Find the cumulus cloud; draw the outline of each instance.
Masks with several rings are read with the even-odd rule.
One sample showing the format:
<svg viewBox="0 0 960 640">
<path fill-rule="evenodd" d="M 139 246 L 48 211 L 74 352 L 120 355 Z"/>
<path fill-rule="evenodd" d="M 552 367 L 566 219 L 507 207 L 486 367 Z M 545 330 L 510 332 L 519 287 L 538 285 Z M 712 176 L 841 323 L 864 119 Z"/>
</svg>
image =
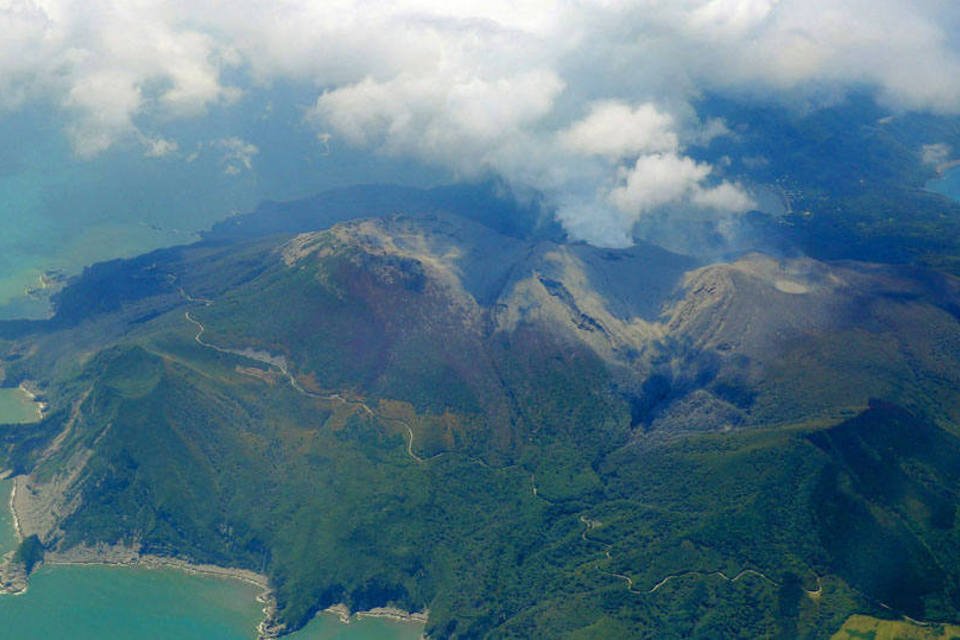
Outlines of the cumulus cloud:
<svg viewBox="0 0 960 640">
<path fill-rule="evenodd" d="M 404 74 L 384 82 L 366 78 L 357 83 L 325 92 L 318 99 L 310 115 L 312 119 L 340 134 L 350 143 L 375 147 L 392 154 L 411 154 L 427 160 L 446 164 L 467 174 L 487 165 L 496 166 L 498 153 L 504 144 L 522 136 L 527 128 L 547 115 L 563 86 L 562 81 L 550 70 L 533 70 L 513 75 L 491 78 L 445 73 L 414 75 Z"/>
<path fill-rule="evenodd" d="M 950 145 L 943 143 L 924 144 L 921 149 L 921 158 L 924 163 L 930 165 L 939 165 L 949 160 L 952 152 Z"/>
<path fill-rule="evenodd" d="M 955 34 L 960 26 L 960 8 L 940 0 L 630 0 L 619 2 L 576 0 L 400 0 L 396 2 L 265 0 L 0 0 L 0 109 L 13 110 L 41 100 L 63 109 L 66 131 L 78 155 L 95 156 L 122 140 L 159 140 L 150 122 L 192 117 L 216 105 L 228 104 L 251 84 L 291 83 L 315 89 L 315 100 L 304 108 L 323 147 L 334 141 L 445 167 L 462 177 L 492 172 L 544 191 L 572 234 L 602 244 L 625 244 L 638 217 L 658 207 L 679 206 L 735 212 L 754 206 L 743 186 L 720 178 L 716 167 L 692 160 L 692 148 L 731 133 L 722 121 L 700 122 L 693 101 L 705 91 L 797 97 L 869 85 L 892 107 L 960 113 L 960 56 Z M 226 170 L 249 170 L 256 148 L 238 138 Z M 146 154 L 169 152 L 163 145 L 146 147 Z"/>
<path fill-rule="evenodd" d="M 166 139 L 159 137 L 149 138 L 145 137 L 142 141 L 144 148 L 144 156 L 151 158 L 162 158 L 176 153 L 179 149 L 179 144 L 174 140 Z"/>
<path fill-rule="evenodd" d="M 704 188 L 699 183 L 691 191 L 691 201 L 699 207 L 730 213 L 741 213 L 757 207 L 756 201 L 738 184 L 725 181 L 712 187 Z"/>
<path fill-rule="evenodd" d="M 633 167 L 620 170 L 622 184 L 610 191 L 608 198 L 619 210 L 626 212 L 634 211 L 643 212 L 681 199 L 697 188 L 712 170 L 709 165 L 696 162 L 688 158 L 669 153 L 639 157 Z"/>
<path fill-rule="evenodd" d="M 740 213 L 755 207 L 756 203 L 740 185 L 726 181 L 711 185 L 707 180 L 713 170 L 710 164 L 698 162 L 673 152 L 640 155 L 631 166 L 619 166 L 616 185 L 605 191 L 601 200 L 595 207 L 598 211 L 592 218 L 603 218 L 604 224 L 594 227 L 589 216 L 585 225 L 577 225 L 576 230 L 579 237 L 597 244 L 619 246 L 630 244 L 632 227 L 644 214 L 669 204 L 707 209 L 723 213 Z M 576 223 L 578 218 L 586 214 L 580 205 L 561 208 L 560 216 L 570 228 Z"/>
<path fill-rule="evenodd" d="M 561 140 L 572 151 L 590 155 L 597 155 L 617 159 L 646 152 L 660 152 L 676 150 L 680 143 L 674 130 L 674 117 L 657 109 L 653 104 L 645 103 L 633 108 L 619 101 L 604 101 L 591 106 L 590 114 L 561 133 Z"/>
<path fill-rule="evenodd" d="M 176 3 L 143 1 L 133 3 L 109 0 L 8 0 L 0 6 L 0 106 L 19 108 L 28 100 L 45 99 L 61 105 L 69 118 L 66 131 L 79 156 L 94 156 L 126 137 L 136 138 L 142 135 L 135 123 L 136 116 L 149 112 L 184 118 L 200 113 L 210 104 L 231 98 L 237 92 L 222 81 L 223 63 L 220 48 L 224 46 L 211 35 L 180 22 Z"/>
<path fill-rule="evenodd" d="M 259 147 L 238 137 L 230 137 L 217 140 L 209 145 L 222 153 L 220 161 L 224 168 L 224 174 L 235 175 L 245 171 L 253 170 L 253 159 L 259 152 Z"/>
</svg>

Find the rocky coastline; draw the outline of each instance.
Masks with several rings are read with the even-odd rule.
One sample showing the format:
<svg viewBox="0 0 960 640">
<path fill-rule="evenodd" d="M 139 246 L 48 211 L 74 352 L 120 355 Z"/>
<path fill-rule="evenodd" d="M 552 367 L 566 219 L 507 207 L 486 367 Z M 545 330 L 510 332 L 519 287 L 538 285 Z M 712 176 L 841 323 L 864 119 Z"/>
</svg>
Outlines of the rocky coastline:
<svg viewBox="0 0 960 640">
<path fill-rule="evenodd" d="M 327 614 L 336 616 L 342 624 L 350 624 L 354 619 L 369 618 L 386 618 L 406 623 L 427 624 L 429 611 L 425 610 L 421 612 L 410 612 L 394 607 L 375 607 L 368 610 L 352 612 L 345 604 L 340 603 L 324 609 L 320 614 Z"/>
<path fill-rule="evenodd" d="M 286 625 L 278 621 L 276 601 L 267 576 L 250 570 L 195 563 L 181 558 L 144 554 L 138 545 L 114 545 L 102 543 L 94 545 L 79 545 L 66 549 L 46 550 L 41 563 L 48 566 L 91 565 L 123 566 L 150 569 L 172 569 L 194 574 L 243 581 L 263 589 L 256 600 L 263 605 L 263 618 L 257 628 L 257 640 L 275 640 L 288 633 Z M 343 603 L 326 608 L 322 613 L 336 615 L 340 622 L 346 624 L 365 617 L 387 618 L 406 623 L 427 624 L 429 611 L 410 612 L 394 607 L 377 607 L 362 611 L 352 611 Z M 24 563 L 19 560 L 14 549 L 0 559 L 0 594 L 19 595 L 26 593 L 29 585 L 29 573 Z M 17 499 L 18 480 L 24 483 L 25 477 L 15 478 L 8 504 L 17 538 L 21 543 L 24 538 L 24 529 Z M 10 472 L 0 472 L 0 479 L 7 478 Z M 29 526 L 30 530 L 43 528 Z"/>
<path fill-rule="evenodd" d="M 285 630 L 285 626 L 276 621 L 276 604 L 267 576 L 250 570 L 195 563 L 179 558 L 160 556 L 149 554 L 141 554 L 138 548 L 132 546 L 99 544 L 94 546 L 80 545 L 61 551 L 50 551 L 45 553 L 43 563 L 50 566 L 65 565 L 100 565 L 134 567 L 149 569 L 172 569 L 198 575 L 229 579 L 240 580 L 256 586 L 264 590 L 256 598 L 263 606 L 263 620 L 257 625 L 258 640 L 273 640 L 281 636 Z"/>
</svg>

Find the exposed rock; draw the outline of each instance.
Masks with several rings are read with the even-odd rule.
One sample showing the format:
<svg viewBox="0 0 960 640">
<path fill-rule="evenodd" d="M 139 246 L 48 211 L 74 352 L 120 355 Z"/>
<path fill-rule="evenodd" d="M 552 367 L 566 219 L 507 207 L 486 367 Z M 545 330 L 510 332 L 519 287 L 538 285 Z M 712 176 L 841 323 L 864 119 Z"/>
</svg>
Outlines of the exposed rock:
<svg viewBox="0 0 960 640">
<path fill-rule="evenodd" d="M 26 591 L 28 586 L 28 577 L 26 568 L 23 562 L 14 559 L 16 553 L 12 550 L 0 560 L 0 593 L 13 595 L 20 594 Z"/>
</svg>

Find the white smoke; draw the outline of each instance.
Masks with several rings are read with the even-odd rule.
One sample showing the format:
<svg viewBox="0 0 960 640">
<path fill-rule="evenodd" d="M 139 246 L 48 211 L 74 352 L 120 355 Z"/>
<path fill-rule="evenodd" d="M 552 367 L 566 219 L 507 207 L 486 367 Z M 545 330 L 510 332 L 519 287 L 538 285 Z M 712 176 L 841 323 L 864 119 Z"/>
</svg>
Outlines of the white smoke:
<svg viewBox="0 0 960 640">
<path fill-rule="evenodd" d="M 957 48 L 960 6 L 937 0 L 522 0 L 454 1 L 400 0 L 393 2 L 286 0 L 0 0 L 0 109 L 10 111 L 45 102 L 63 110 L 64 129 L 79 156 L 93 156 L 124 140 L 140 141 L 147 155 L 160 155 L 177 148 L 145 123 L 193 117 L 214 105 L 229 104 L 249 86 L 269 87 L 275 81 L 315 87 L 315 101 L 304 108 L 321 139 L 447 167 L 462 177 L 493 172 L 541 190 L 559 206 L 561 219 L 573 235 L 601 244 L 627 244 L 633 223 L 654 208 L 676 205 L 731 212 L 754 206 L 743 186 L 720 177 L 718 168 L 691 159 L 690 149 L 729 132 L 722 121 L 701 123 L 691 103 L 706 90 L 767 96 L 842 91 L 848 86 L 872 86 L 892 107 L 960 112 L 960 59 Z M 239 157 L 231 166 L 246 170 L 248 163 Z"/>
</svg>

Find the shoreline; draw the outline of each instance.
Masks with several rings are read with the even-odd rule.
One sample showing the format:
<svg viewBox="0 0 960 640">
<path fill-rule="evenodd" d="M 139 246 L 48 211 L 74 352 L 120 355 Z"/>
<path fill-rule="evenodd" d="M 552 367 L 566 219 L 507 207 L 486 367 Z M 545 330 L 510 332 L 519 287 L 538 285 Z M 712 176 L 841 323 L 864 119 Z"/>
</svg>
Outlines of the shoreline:
<svg viewBox="0 0 960 640">
<path fill-rule="evenodd" d="M 100 566 L 124 568 L 138 568 L 148 570 L 173 570 L 193 575 L 230 580 L 237 580 L 257 587 L 263 591 L 255 597 L 256 602 L 262 604 L 263 619 L 257 625 L 257 640 L 274 640 L 282 635 L 284 627 L 276 622 L 276 602 L 267 576 L 245 569 L 194 563 L 178 558 L 145 554 L 141 555 L 135 548 L 116 545 L 100 545 L 96 547 L 77 546 L 64 552 L 53 551 L 45 553 L 42 566 Z"/>
<path fill-rule="evenodd" d="M 22 393 L 23 393 L 33 402 L 36 409 L 37 418 L 37 422 L 41 422 L 45 417 L 48 406 L 45 401 L 38 399 L 39 397 L 38 393 L 29 388 L 28 384 L 31 384 L 27 381 L 19 383 L 18 387 Z"/>
<path fill-rule="evenodd" d="M 262 605 L 263 619 L 257 624 L 257 640 L 275 640 L 286 634 L 286 625 L 276 621 L 277 606 L 268 576 L 251 570 L 190 562 L 180 558 L 141 553 L 137 547 L 118 545 L 99 544 L 93 547 L 82 545 L 63 551 L 49 551 L 44 554 L 42 565 L 51 567 L 62 566 L 96 566 L 138 568 L 150 570 L 163 569 L 179 571 L 190 574 L 213 578 L 237 580 L 257 587 L 263 591 L 254 598 Z M 327 608 L 319 613 L 336 615 L 339 621 L 344 624 L 364 618 L 386 618 L 402 623 L 426 625 L 430 611 L 410 612 L 394 607 L 377 607 L 364 611 L 351 612 L 346 605 L 341 603 Z M 14 530 L 19 543 L 23 538 L 15 502 L 17 487 L 16 478 L 8 471 L 0 474 L 0 478 L 13 480 L 8 504 Z M 29 587 L 28 575 L 25 580 L 22 589 L 11 594 L 24 595 Z"/>
<path fill-rule="evenodd" d="M 41 566 L 55 567 L 60 566 L 97 566 L 153 570 L 171 570 L 206 577 L 240 581 L 257 587 L 262 590 L 255 600 L 262 605 L 263 620 L 257 624 L 257 640 L 275 640 L 286 634 L 285 626 L 276 621 L 276 602 L 267 576 L 251 570 L 194 563 L 178 558 L 148 554 L 141 554 L 131 547 L 101 545 L 97 547 L 76 547 L 65 552 L 47 552 Z M 321 611 L 319 615 L 327 614 L 335 615 L 340 623 L 345 624 L 364 618 L 386 618 L 400 623 L 426 625 L 430 611 L 410 612 L 394 607 L 375 607 L 369 610 L 352 612 L 343 604 L 338 604 Z M 26 587 L 18 595 L 27 592 Z"/>
<path fill-rule="evenodd" d="M 336 616 L 341 624 L 350 624 L 355 620 L 366 618 L 381 618 L 390 619 L 398 622 L 412 624 L 427 624 L 430 610 L 425 610 L 421 612 L 411 612 L 394 607 L 375 607 L 368 610 L 351 612 L 345 604 L 340 603 L 331 606 L 319 612 L 318 615 L 331 615 Z"/>
<path fill-rule="evenodd" d="M 140 555 L 128 547 L 78 547 L 65 552 L 48 552 L 41 566 L 98 566 L 152 570 L 172 570 L 198 576 L 241 581 L 264 590 L 254 598 L 262 605 L 263 620 L 257 624 L 257 640 L 275 640 L 286 635 L 285 625 L 276 621 L 276 602 L 267 576 L 250 570 L 192 563 L 182 559 L 149 554 Z M 410 612 L 394 607 L 375 607 L 368 610 L 352 612 L 342 603 L 320 611 L 317 615 L 334 615 L 342 625 L 365 618 L 383 618 L 406 624 L 426 625 L 430 611 Z M 129 556 L 111 557 L 118 551 L 130 552 Z M 15 595 L 26 594 L 27 588 Z"/>
<path fill-rule="evenodd" d="M 237 580 L 264 589 L 269 589 L 269 582 L 266 576 L 245 569 L 222 567 L 206 564 L 195 564 L 181 559 L 148 554 L 135 556 L 128 559 L 111 560 L 107 559 L 92 559 L 74 558 L 71 553 L 49 552 L 45 554 L 43 566 L 97 566 L 139 568 L 150 570 L 163 569 L 171 569 L 194 575 Z"/>
<path fill-rule="evenodd" d="M 10 477 L 12 486 L 8 503 L 8 507 L 12 517 L 12 522 L 15 534 L 18 544 L 23 542 L 23 537 L 19 519 L 15 504 L 17 489 L 16 477 Z"/>
</svg>

